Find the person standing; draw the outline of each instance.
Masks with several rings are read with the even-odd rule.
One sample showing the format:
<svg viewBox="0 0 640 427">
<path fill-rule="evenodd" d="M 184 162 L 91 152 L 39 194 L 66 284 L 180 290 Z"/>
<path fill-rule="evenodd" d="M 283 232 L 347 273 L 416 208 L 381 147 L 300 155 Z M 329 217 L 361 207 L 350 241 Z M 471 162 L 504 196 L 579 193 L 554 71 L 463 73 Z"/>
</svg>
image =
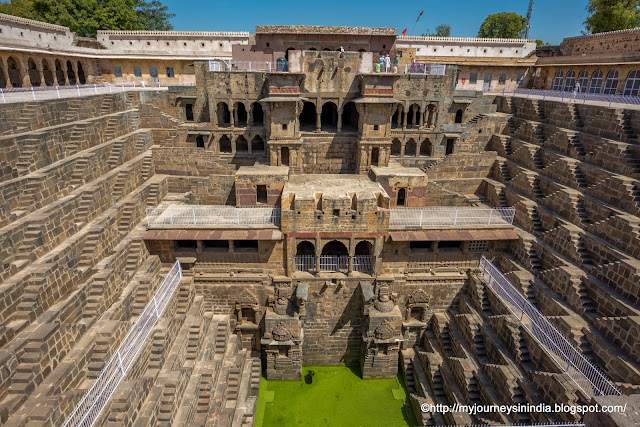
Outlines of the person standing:
<svg viewBox="0 0 640 427">
<path fill-rule="evenodd" d="M 577 94 L 580 90 L 580 83 L 578 82 L 576 82 L 573 92 L 572 101 L 576 102 L 575 101 Z"/>
<path fill-rule="evenodd" d="M 398 71 L 399 60 L 398 56 L 395 56 L 394 61 L 394 73 L 397 73 Z"/>
<path fill-rule="evenodd" d="M 391 68 L 391 64 L 389 55 L 387 54 L 385 57 L 384 61 L 385 67 L 385 72 L 389 72 Z"/>
</svg>

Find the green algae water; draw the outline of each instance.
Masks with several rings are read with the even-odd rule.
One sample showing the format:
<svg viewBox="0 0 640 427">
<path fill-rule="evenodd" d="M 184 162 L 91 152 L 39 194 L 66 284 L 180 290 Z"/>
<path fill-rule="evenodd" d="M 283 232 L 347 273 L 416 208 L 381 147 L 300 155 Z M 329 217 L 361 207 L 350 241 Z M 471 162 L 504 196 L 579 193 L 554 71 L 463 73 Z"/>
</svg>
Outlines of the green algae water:
<svg viewBox="0 0 640 427">
<path fill-rule="evenodd" d="M 333 426 L 340 427 L 363 426 L 413 426 L 417 423 L 408 401 L 406 389 L 401 376 L 388 379 L 361 379 L 359 366 L 305 366 L 302 370 L 302 381 L 268 381 L 263 377 L 261 381 L 255 425 L 259 427 L 298 426 Z M 306 385 L 304 378 L 310 371 L 314 371 L 313 382 Z"/>
</svg>

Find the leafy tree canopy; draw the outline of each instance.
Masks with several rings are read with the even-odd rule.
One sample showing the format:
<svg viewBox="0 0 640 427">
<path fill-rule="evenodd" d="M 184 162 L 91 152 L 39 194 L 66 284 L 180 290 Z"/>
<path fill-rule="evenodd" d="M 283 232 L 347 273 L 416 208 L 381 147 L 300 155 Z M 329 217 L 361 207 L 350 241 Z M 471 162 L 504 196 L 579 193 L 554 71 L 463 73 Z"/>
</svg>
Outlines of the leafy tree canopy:
<svg viewBox="0 0 640 427">
<path fill-rule="evenodd" d="M 487 38 L 523 38 L 526 28 L 526 18 L 514 12 L 502 12 L 500 13 L 492 14 L 487 17 L 482 24 L 478 33 L 478 37 Z"/>
<path fill-rule="evenodd" d="M 157 0 L 148 1 L 144 0 L 13 0 L 9 2 L 0 2 L 0 13 L 8 14 L 25 18 L 37 20 L 68 27 L 80 36 L 95 37 L 97 30 L 170 30 L 174 28 L 169 20 L 176 15 L 168 12 L 167 7 Z"/>
<path fill-rule="evenodd" d="M 440 24 L 442 25 L 437 26 L 435 32 L 433 33 L 427 28 L 423 34 L 422 35 L 422 36 L 443 37 L 450 37 L 451 32 L 451 28 L 450 26 L 445 24 Z"/>
<path fill-rule="evenodd" d="M 537 39 L 536 42 L 536 46 L 550 46 L 550 43 L 548 42 L 542 41 L 544 40 Z"/>
<path fill-rule="evenodd" d="M 598 33 L 625 29 L 634 28 L 640 26 L 640 0 L 589 0 L 586 9 L 590 16 L 583 22 L 588 33 Z"/>
</svg>

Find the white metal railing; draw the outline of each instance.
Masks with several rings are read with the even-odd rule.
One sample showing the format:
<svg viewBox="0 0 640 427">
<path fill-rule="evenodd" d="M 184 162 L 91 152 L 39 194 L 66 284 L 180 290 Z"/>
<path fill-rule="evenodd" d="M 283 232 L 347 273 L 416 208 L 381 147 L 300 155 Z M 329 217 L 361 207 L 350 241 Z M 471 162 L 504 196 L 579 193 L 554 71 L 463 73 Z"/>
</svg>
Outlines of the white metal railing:
<svg viewBox="0 0 640 427">
<path fill-rule="evenodd" d="M 349 256 L 327 255 L 321 255 L 319 258 L 320 270 L 323 271 L 337 272 L 348 269 L 349 260 Z"/>
<path fill-rule="evenodd" d="M 147 208 L 146 212 L 147 216 L 147 224 L 149 228 L 157 228 L 165 226 L 183 225 L 198 226 L 216 226 L 227 225 L 238 226 L 269 225 L 280 226 L 280 208 L 276 207 L 239 207 L 218 205 L 206 206 L 180 205 L 170 205 L 166 207 Z"/>
<path fill-rule="evenodd" d="M 515 213 L 515 208 L 446 208 L 435 207 L 431 208 L 394 208 L 390 209 L 390 223 L 389 227 L 397 229 L 406 228 L 452 227 L 477 226 L 506 225 L 513 224 Z"/>
<path fill-rule="evenodd" d="M 122 379 L 126 376 L 128 369 L 132 366 L 152 329 L 172 297 L 182 278 L 182 270 L 179 262 L 177 260 L 159 287 L 111 358 L 104 367 L 100 374 L 71 414 L 65 421 L 64 426 L 91 426 L 95 422 L 115 391 Z"/>
<path fill-rule="evenodd" d="M 314 271 L 316 266 L 316 257 L 313 255 L 296 255 L 295 261 L 296 263 L 296 271 L 310 271 L 308 270 Z"/>
<path fill-rule="evenodd" d="M 562 101 L 581 103 L 585 104 L 588 101 L 605 102 L 609 104 L 621 104 L 640 105 L 640 96 L 635 96 L 615 94 L 589 93 L 587 88 L 583 88 L 587 91 L 582 91 L 575 93 L 573 91 L 553 90 L 514 88 L 511 89 L 505 88 L 501 90 L 492 89 L 486 92 L 495 94 L 510 95 L 529 98 L 534 96 L 534 99 L 558 99 Z"/>
<path fill-rule="evenodd" d="M 355 255 L 353 258 L 353 271 L 362 272 L 362 273 L 371 274 L 372 270 L 372 257 L 369 255 Z"/>
<path fill-rule="evenodd" d="M 544 315 L 523 296 L 492 263 L 482 256 L 479 267 L 481 272 L 481 278 L 496 294 L 502 301 L 513 315 L 519 319 L 522 324 L 542 345 L 545 349 L 558 363 L 575 384 L 589 397 L 600 395 L 622 395 L 618 389 L 597 367 L 590 362 L 546 319 Z"/>
<path fill-rule="evenodd" d="M 373 65 L 373 70 L 377 73 L 382 73 L 411 74 L 436 75 L 445 75 L 446 68 L 446 64 L 428 64 L 422 63 L 406 64 L 402 67 L 395 66 L 396 70 L 394 72 L 394 65 L 390 64 L 388 67 L 385 65 L 380 63 L 379 60 L 374 60 Z"/>
<path fill-rule="evenodd" d="M 156 89 L 166 87 L 158 82 L 152 83 L 144 80 L 136 82 L 95 84 L 52 86 L 36 86 L 26 87 L 0 88 L 0 100 L 5 103 L 31 101 L 60 98 L 66 98 L 70 97 L 121 92 L 132 90 Z"/>
</svg>

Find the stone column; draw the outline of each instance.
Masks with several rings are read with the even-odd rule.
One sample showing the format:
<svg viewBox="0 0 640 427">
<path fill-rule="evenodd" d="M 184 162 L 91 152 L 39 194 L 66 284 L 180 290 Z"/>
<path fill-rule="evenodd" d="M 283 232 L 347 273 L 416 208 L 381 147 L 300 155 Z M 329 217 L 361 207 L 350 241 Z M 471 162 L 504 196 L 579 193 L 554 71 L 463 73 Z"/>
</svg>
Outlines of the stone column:
<svg viewBox="0 0 640 427">
<path fill-rule="evenodd" d="M 404 110 L 403 121 L 402 126 L 403 130 L 406 130 L 407 126 L 408 111 L 406 110 Z"/>
<path fill-rule="evenodd" d="M 3 59 L 2 66 L 2 70 L 5 77 L 6 84 L 6 88 L 8 88 L 8 89 L 13 87 L 10 79 L 8 67 L 8 64 Z"/>
<path fill-rule="evenodd" d="M 321 244 L 321 240 L 318 236 L 315 242 L 315 246 L 316 266 L 316 273 L 320 273 L 320 257 L 322 250 Z"/>
<path fill-rule="evenodd" d="M 234 241 L 232 240 L 230 240 L 228 241 L 229 245 L 229 253 L 235 253 L 234 245 Z"/>
<path fill-rule="evenodd" d="M 406 141 L 402 141 L 404 142 L 401 142 L 401 147 L 400 156 L 403 157 L 404 157 L 404 156 Z"/>
<path fill-rule="evenodd" d="M 321 110 L 316 109 L 316 116 L 317 114 L 316 121 L 316 132 L 320 132 L 321 130 Z"/>
<path fill-rule="evenodd" d="M 64 73 L 65 84 L 66 86 L 70 85 L 69 77 L 68 75 L 68 71 L 66 63 L 63 62 L 62 65 L 63 75 Z"/>
<path fill-rule="evenodd" d="M 23 60 L 22 66 L 21 70 L 26 70 L 26 72 L 23 72 L 23 79 L 22 86 L 25 87 L 30 87 L 32 86 L 32 82 L 31 82 L 29 73 L 28 62 L 26 65 Z"/>
<path fill-rule="evenodd" d="M 342 126 L 342 122 L 343 112 L 338 112 L 337 125 L 337 132 L 340 133 L 341 131 Z"/>
<path fill-rule="evenodd" d="M 414 107 L 413 112 L 413 120 L 412 122 L 414 127 L 416 126 L 417 122 L 417 111 Z"/>
<path fill-rule="evenodd" d="M 38 67 L 37 68 L 38 71 L 40 76 L 40 86 L 46 86 L 46 84 L 43 71 L 42 63 L 40 62 Z"/>
<path fill-rule="evenodd" d="M 248 140 L 247 142 L 248 148 L 248 154 L 252 154 L 252 140 Z"/>
<path fill-rule="evenodd" d="M 355 254 L 355 239 L 350 237 L 349 242 L 349 253 L 348 266 L 348 270 L 347 272 L 348 274 L 353 272 L 353 258 Z"/>
<path fill-rule="evenodd" d="M 235 126 L 236 119 L 235 115 L 236 117 L 237 112 L 235 108 L 234 108 L 230 110 L 230 126 L 233 127 Z M 230 107 L 232 105 L 230 101 L 229 103 Z"/>
</svg>

